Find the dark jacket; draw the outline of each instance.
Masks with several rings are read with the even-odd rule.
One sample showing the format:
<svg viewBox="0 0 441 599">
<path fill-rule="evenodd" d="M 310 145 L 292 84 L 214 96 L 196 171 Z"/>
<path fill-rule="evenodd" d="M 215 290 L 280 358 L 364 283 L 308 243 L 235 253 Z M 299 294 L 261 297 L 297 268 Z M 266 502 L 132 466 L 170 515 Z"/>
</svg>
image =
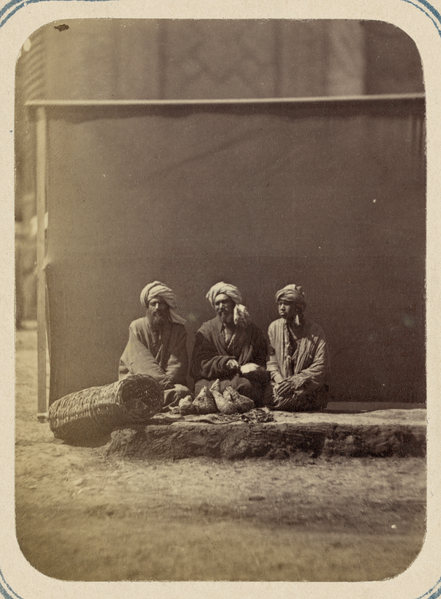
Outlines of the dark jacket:
<svg viewBox="0 0 441 599">
<path fill-rule="evenodd" d="M 190 373 L 195 381 L 202 379 L 212 380 L 231 376 L 231 371 L 225 367 L 230 358 L 237 360 L 240 366 L 249 363 L 255 363 L 265 368 L 267 353 L 267 344 L 263 333 L 254 323 L 250 322 L 245 329 L 237 327 L 233 336 L 227 346 L 225 342 L 221 321 L 218 317 L 204 323 L 196 334 L 195 344 L 192 356 Z"/>
</svg>

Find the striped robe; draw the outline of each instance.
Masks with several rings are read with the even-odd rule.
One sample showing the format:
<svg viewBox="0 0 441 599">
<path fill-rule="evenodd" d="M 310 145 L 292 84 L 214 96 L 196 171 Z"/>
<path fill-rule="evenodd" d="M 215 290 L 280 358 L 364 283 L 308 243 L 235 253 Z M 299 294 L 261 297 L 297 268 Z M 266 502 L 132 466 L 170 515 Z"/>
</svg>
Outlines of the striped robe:
<svg viewBox="0 0 441 599">
<path fill-rule="evenodd" d="M 327 382 L 329 374 L 329 360 L 328 349 L 324 333 L 321 327 L 313 322 L 306 322 L 301 337 L 297 339 L 297 346 L 292 354 L 286 319 L 280 318 L 269 325 L 268 333 L 270 344 L 269 356 L 267 362 L 267 369 L 272 377 L 278 372 L 284 379 L 291 378 L 296 381 L 296 386 L 304 391 L 303 395 L 311 395 L 311 400 L 327 388 Z M 314 408 L 313 401 L 310 408 Z"/>
</svg>

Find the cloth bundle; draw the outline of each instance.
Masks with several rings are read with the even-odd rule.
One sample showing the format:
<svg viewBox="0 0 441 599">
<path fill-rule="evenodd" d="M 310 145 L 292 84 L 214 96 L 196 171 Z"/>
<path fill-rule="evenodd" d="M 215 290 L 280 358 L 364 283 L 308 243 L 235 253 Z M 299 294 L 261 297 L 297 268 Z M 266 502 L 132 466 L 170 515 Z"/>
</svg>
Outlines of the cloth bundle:
<svg viewBox="0 0 441 599">
<path fill-rule="evenodd" d="M 49 423 L 54 436 L 71 444 L 84 444 L 91 443 L 117 429 L 145 423 L 161 410 L 163 403 L 163 392 L 160 386 L 154 379 L 147 375 L 134 375 L 104 386 L 88 388 L 68 395 L 54 402 L 49 409 Z"/>
</svg>

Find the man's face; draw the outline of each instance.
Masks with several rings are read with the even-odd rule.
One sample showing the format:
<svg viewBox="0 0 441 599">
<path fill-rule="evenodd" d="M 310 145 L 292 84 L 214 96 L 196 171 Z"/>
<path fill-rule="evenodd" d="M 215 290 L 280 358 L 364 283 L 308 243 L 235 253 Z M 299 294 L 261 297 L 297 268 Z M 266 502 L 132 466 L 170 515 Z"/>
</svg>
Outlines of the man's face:
<svg viewBox="0 0 441 599">
<path fill-rule="evenodd" d="M 226 324 L 230 324 L 233 322 L 234 314 L 234 307 L 235 305 L 231 298 L 225 294 L 218 294 L 215 299 L 215 309 L 220 318 L 222 322 Z"/>
<path fill-rule="evenodd" d="M 290 323 L 296 327 L 300 327 L 305 323 L 304 316 L 304 306 L 301 302 L 293 301 L 289 301 L 281 298 L 278 302 L 278 307 L 279 315 Z"/>
<path fill-rule="evenodd" d="M 153 326 L 157 328 L 163 326 L 168 319 L 169 311 L 169 307 L 167 303 L 161 298 L 157 297 L 152 299 L 148 302 L 147 311 L 147 315 L 150 322 Z"/>
</svg>

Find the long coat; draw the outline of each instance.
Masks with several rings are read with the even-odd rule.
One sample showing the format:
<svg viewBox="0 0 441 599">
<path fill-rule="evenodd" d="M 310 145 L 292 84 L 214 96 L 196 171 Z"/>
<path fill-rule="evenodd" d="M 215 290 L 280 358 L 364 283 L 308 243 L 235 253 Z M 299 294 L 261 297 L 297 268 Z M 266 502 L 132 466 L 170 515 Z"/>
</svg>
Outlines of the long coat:
<svg viewBox="0 0 441 599">
<path fill-rule="evenodd" d="M 121 357 L 119 367 L 119 380 L 131 374 L 147 374 L 153 377 L 164 388 L 175 384 L 187 385 L 186 378 L 188 366 L 188 357 L 186 343 L 186 330 L 184 325 L 173 322 L 167 322 L 163 327 L 160 340 L 156 340 L 147 318 L 143 317 L 132 322 L 129 328 L 129 340 Z"/>
<path fill-rule="evenodd" d="M 297 341 L 297 347 L 294 355 L 290 355 L 289 349 L 290 347 L 286 321 L 281 318 L 271 323 L 268 330 L 268 334 L 270 342 L 270 348 L 267 368 L 270 373 L 279 372 L 284 378 L 295 376 L 297 381 L 309 392 L 319 389 L 326 383 L 329 375 L 329 360 L 328 349 L 324 333 L 321 327 L 313 322 L 306 322 L 302 335 Z"/>
<path fill-rule="evenodd" d="M 228 378 L 232 372 L 225 366 L 230 359 L 236 359 L 240 366 L 250 363 L 254 363 L 265 368 L 267 352 L 267 344 L 263 333 L 252 321 L 244 328 L 237 327 L 228 345 L 225 340 L 222 328 L 222 323 L 218 316 L 211 320 L 204 323 L 196 334 L 195 344 L 192 356 L 190 373 L 195 381 L 202 379 L 210 380 Z"/>
</svg>

